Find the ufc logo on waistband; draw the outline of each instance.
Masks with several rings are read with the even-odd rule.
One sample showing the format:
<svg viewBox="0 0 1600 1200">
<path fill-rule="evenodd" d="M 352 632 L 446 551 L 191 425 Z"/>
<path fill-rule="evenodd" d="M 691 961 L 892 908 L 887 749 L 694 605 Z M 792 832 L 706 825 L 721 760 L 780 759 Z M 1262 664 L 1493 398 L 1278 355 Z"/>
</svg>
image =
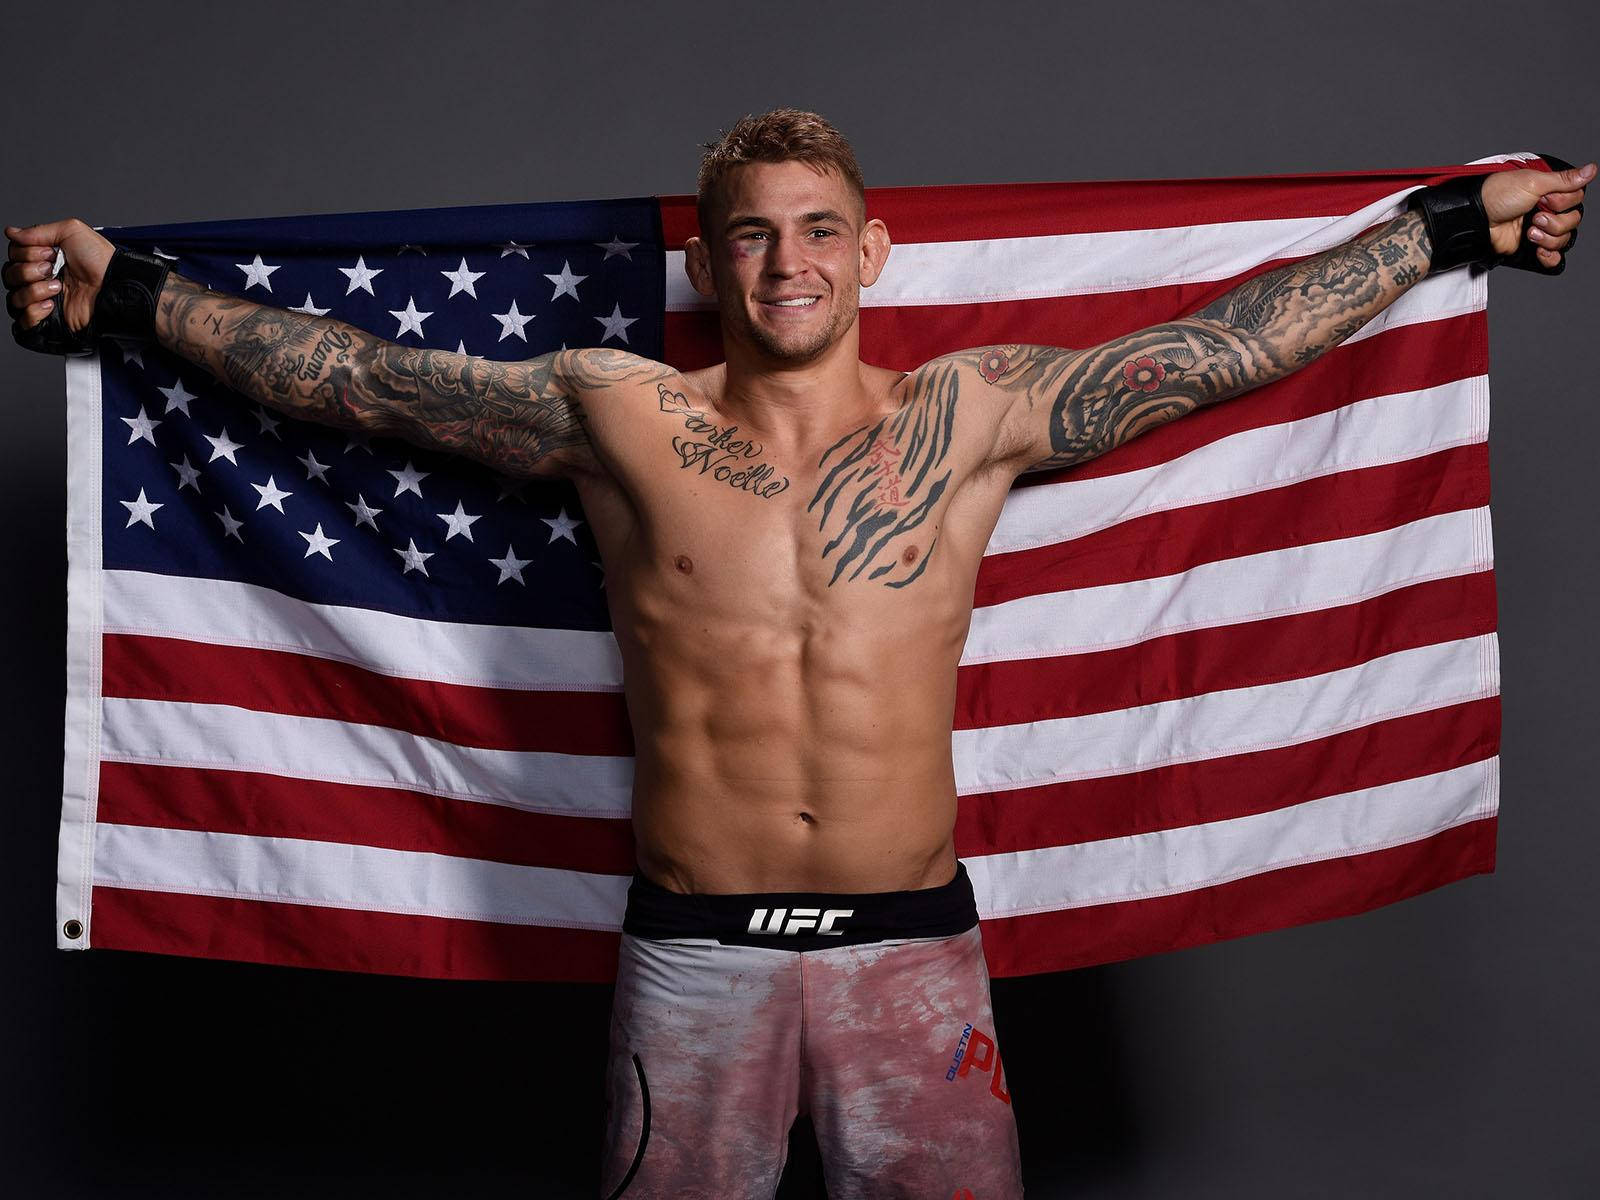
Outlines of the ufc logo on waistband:
<svg viewBox="0 0 1600 1200">
<path fill-rule="evenodd" d="M 769 909 L 759 908 L 754 910 L 746 932 L 753 934 L 775 934 L 792 935 L 813 930 L 818 934 L 841 936 L 844 930 L 832 928 L 834 921 L 853 916 L 854 909 L 835 909 L 797 908 L 792 911 L 784 908 L 771 909 L 769 918 Z"/>
</svg>

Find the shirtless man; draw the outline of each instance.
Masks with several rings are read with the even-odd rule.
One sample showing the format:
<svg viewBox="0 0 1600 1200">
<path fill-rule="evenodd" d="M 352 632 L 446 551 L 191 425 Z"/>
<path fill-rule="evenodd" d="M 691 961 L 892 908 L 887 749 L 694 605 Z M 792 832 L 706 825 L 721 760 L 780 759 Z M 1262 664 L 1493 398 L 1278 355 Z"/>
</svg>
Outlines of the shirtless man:
<svg viewBox="0 0 1600 1200">
<path fill-rule="evenodd" d="M 891 251 L 888 229 L 866 216 L 861 176 L 847 142 L 816 114 L 780 110 L 741 121 L 706 154 L 700 175 L 700 236 L 685 251 L 693 287 L 718 304 L 727 362 L 687 373 L 613 349 L 575 349 L 507 363 L 391 344 L 358 328 L 214 293 L 149 259 L 96 307 L 115 248 L 79 220 L 12 229 L 4 279 L 19 341 L 66 352 L 76 331 L 145 333 L 253 399 L 303 418 L 469 455 L 508 475 L 573 479 L 602 554 L 637 752 L 632 814 L 639 865 L 629 895 L 612 1021 L 603 1195 L 736 1197 L 773 1194 L 796 1113 L 812 1114 L 831 1196 L 1000 1197 L 1021 1195 L 1016 1129 L 1002 1077 L 972 890 L 952 845 L 956 806 L 950 739 L 956 680 L 981 556 L 1011 484 L 1021 473 L 1079 463 L 1180 415 L 1285 375 L 1345 339 L 1438 265 L 1520 253 L 1519 265 L 1558 270 L 1595 170 L 1498 172 L 1467 190 L 1428 189 L 1434 200 L 1330 252 L 1257 276 L 1196 314 L 1088 349 L 987 346 L 941 357 L 906 375 L 859 361 L 858 291 L 877 280 Z M 694 443 L 734 455 L 739 469 L 700 470 Z M 1130 363 L 1148 356 L 1154 378 L 1130 378 Z M 57 246 L 67 262 L 60 281 L 48 278 Z M 1522 216 L 1540 208 L 1526 241 Z"/>
</svg>

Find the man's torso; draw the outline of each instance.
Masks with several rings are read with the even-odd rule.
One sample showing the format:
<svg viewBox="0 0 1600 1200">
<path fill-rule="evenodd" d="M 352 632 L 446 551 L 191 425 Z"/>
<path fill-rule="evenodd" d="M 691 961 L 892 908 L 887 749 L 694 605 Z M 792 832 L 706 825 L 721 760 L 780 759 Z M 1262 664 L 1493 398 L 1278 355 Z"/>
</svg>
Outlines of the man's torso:
<svg viewBox="0 0 1600 1200">
<path fill-rule="evenodd" d="M 718 410 L 719 368 L 608 389 L 585 402 L 586 428 L 602 469 L 574 476 L 604 560 L 608 600 L 621 652 L 636 749 L 634 825 L 640 868 L 663 886 L 688 892 L 904 890 L 947 883 L 954 871 L 955 794 L 950 739 L 958 659 L 967 634 L 977 567 L 1012 477 L 990 463 L 1002 413 L 969 369 L 946 362 L 909 375 L 863 366 L 864 410 L 783 444 L 730 422 Z"/>
</svg>

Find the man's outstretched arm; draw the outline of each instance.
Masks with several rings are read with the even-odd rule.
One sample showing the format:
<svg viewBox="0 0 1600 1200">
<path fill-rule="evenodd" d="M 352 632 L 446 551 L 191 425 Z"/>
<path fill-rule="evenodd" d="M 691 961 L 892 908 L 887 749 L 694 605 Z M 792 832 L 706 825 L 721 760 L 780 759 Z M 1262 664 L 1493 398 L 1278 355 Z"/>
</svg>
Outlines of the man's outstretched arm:
<svg viewBox="0 0 1600 1200">
<path fill-rule="evenodd" d="M 599 466 L 585 432 L 583 397 L 613 385 L 671 374 L 667 367 L 618 350 L 592 349 L 554 352 L 524 362 L 501 362 L 388 342 L 348 323 L 267 306 L 215 291 L 169 272 L 156 299 L 149 336 L 247 396 L 290 415 L 343 428 L 399 437 L 418 445 L 466 455 L 516 476 L 567 474 Z M 23 330 L 39 325 L 58 306 L 65 323 L 61 337 L 68 342 L 89 326 L 115 247 L 81 221 L 72 220 L 24 229 L 7 228 L 11 244 L 5 271 L 8 308 Z M 58 246 L 67 262 L 57 278 L 50 270 Z"/>
<path fill-rule="evenodd" d="M 1201 407 L 1271 382 L 1312 362 L 1365 325 L 1428 274 L 1435 250 L 1422 215 L 1411 210 L 1362 236 L 1322 254 L 1257 275 L 1194 314 L 1080 351 L 1040 346 L 991 347 L 951 356 L 974 369 L 988 385 L 1011 392 L 1011 401 L 993 456 L 1017 473 L 1068 466 L 1098 456 L 1144 432 Z M 1521 217 L 1547 195 L 1546 225 L 1536 225 L 1541 264 L 1549 267 L 1572 238 L 1587 175 L 1526 170 L 1492 175 L 1483 188 L 1495 251 L 1513 253 L 1521 237 Z"/>
</svg>

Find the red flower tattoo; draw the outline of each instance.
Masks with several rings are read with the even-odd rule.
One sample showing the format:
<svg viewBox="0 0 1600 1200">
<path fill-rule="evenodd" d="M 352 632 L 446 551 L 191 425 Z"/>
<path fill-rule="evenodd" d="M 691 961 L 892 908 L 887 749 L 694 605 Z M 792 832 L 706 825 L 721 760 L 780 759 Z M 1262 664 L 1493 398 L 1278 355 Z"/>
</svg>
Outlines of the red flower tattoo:
<svg viewBox="0 0 1600 1200">
<path fill-rule="evenodd" d="M 980 374 L 987 383 L 994 384 L 997 380 L 1009 367 L 1009 358 L 1004 352 L 996 350 L 989 353 L 981 361 L 978 367 Z"/>
<path fill-rule="evenodd" d="M 1154 390 L 1164 378 L 1166 373 L 1164 366 L 1148 355 L 1124 363 L 1123 374 L 1125 384 L 1134 390 L 1149 391 Z"/>
</svg>

